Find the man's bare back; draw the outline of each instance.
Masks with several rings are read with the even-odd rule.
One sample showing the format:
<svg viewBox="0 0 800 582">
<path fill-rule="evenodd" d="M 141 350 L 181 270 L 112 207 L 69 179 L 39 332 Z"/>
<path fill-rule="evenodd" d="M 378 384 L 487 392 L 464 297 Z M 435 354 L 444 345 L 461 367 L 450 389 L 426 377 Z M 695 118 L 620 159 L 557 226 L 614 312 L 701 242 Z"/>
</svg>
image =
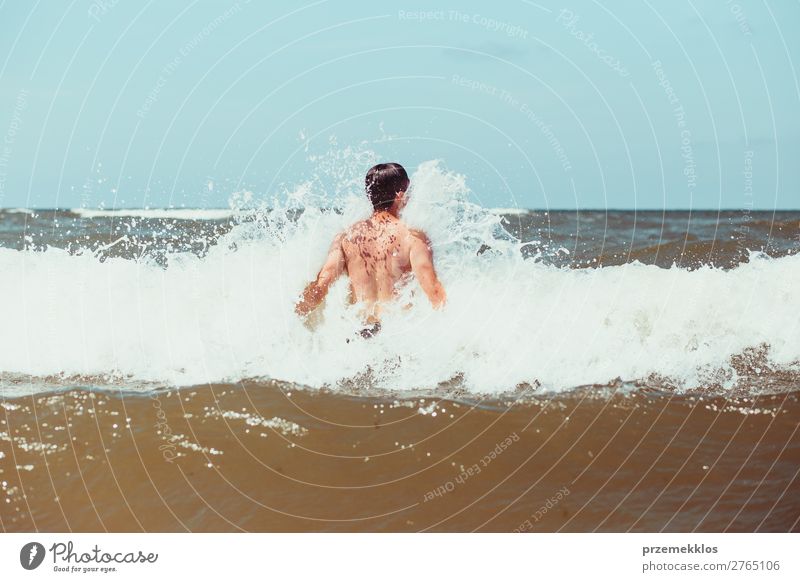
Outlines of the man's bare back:
<svg viewBox="0 0 800 582">
<path fill-rule="evenodd" d="M 369 322 L 379 317 L 380 306 L 394 299 L 401 285 L 408 281 L 410 273 L 415 272 L 422 287 L 436 307 L 444 300 L 444 293 L 433 272 L 429 242 L 424 233 L 410 229 L 399 219 L 386 212 L 378 212 L 368 219 L 352 225 L 340 240 L 351 288 L 351 302 L 364 305 Z M 429 266 L 430 272 L 422 273 L 423 268 Z"/>
<path fill-rule="evenodd" d="M 322 302 L 330 286 L 345 271 L 350 279 L 350 302 L 363 307 L 362 317 L 365 323 L 375 324 L 380 321 L 381 307 L 395 299 L 400 288 L 413 275 L 435 308 L 444 304 L 446 297 L 444 289 L 435 272 L 429 240 L 424 233 L 408 228 L 397 215 L 406 203 L 405 190 L 408 183 L 406 178 L 405 188 L 395 193 L 388 208 L 377 208 L 370 218 L 352 225 L 344 232 L 335 237 L 325 262 L 316 279 L 305 288 L 301 299 L 296 306 L 297 313 L 306 316 Z"/>
</svg>

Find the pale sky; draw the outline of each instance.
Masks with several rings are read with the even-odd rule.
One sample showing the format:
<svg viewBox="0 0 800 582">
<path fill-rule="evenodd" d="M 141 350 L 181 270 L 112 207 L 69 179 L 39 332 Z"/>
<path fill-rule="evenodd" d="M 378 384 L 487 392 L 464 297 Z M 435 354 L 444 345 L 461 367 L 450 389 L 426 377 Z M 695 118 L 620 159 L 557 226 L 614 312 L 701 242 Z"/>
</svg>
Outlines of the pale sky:
<svg viewBox="0 0 800 582">
<path fill-rule="evenodd" d="M 713 0 L 664 2 L 431 2 L 176 2 L 5 0 L 0 11 L 0 207 L 225 207 L 232 193 L 247 188 L 259 199 L 333 169 L 308 158 L 325 152 L 372 149 L 385 161 L 399 161 L 412 170 L 422 161 L 439 158 L 451 170 L 464 174 L 478 202 L 487 206 L 541 208 L 800 208 L 800 37 L 800 3 Z M 345 169 L 362 175 L 369 168 L 354 166 Z"/>
</svg>

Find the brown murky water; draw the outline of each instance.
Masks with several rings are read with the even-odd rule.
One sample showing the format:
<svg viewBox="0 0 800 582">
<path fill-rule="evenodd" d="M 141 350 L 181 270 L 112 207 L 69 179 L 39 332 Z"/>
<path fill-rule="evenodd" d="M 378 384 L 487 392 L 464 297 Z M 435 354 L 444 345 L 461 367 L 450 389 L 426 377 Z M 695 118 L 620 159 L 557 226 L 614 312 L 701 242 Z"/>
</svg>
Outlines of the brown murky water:
<svg viewBox="0 0 800 582">
<path fill-rule="evenodd" d="M 4 400 L 0 412 L 0 522 L 4 531 L 714 531 L 797 531 L 800 518 L 800 439 L 797 434 L 800 409 L 797 392 L 747 397 L 673 395 L 640 390 L 625 394 L 610 388 L 592 388 L 554 397 L 521 395 L 517 402 L 350 396 L 293 389 L 286 385 L 246 383 L 187 388 L 144 395 L 75 389 Z"/>
</svg>

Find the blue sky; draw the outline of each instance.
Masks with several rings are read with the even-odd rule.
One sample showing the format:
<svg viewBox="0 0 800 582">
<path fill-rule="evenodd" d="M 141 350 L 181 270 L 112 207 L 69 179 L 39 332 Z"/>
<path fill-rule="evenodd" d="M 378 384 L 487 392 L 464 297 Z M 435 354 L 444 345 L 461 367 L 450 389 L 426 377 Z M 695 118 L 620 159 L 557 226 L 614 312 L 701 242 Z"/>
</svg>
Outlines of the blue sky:
<svg viewBox="0 0 800 582">
<path fill-rule="evenodd" d="M 487 206 L 543 208 L 800 208 L 800 39 L 794 32 L 800 22 L 800 3 L 771 1 L 615 2 L 349 2 L 175 2 L 6 0 L 0 10 L 0 207 L 224 207 L 234 191 L 247 189 L 264 198 L 325 171 L 310 156 L 364 148 L 411 168 L 436 157 L 449 169 L 465 174 L 477 201 Z M 347 172 L 362 173 L 368 168 L 348 167 Z"/>
</svg>

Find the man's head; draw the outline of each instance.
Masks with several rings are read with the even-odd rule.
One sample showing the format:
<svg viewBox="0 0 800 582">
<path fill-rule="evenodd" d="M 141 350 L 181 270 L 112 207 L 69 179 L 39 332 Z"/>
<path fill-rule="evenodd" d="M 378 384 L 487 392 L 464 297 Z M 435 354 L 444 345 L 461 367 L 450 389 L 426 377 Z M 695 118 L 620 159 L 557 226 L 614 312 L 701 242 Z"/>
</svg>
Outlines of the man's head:
<svg viewBox="0 0 800 582">
<path fill-rule="evenodd" d="M 376 212 L 380 210 L 389 210 L 396 201 L 403 203 L 405 193 L 409 185 L 409 178 L 404 168 L 399 163 L 384 163 L 372 167 L 367 173 L 365 180 L 366 192 Z"/>
</svg>

